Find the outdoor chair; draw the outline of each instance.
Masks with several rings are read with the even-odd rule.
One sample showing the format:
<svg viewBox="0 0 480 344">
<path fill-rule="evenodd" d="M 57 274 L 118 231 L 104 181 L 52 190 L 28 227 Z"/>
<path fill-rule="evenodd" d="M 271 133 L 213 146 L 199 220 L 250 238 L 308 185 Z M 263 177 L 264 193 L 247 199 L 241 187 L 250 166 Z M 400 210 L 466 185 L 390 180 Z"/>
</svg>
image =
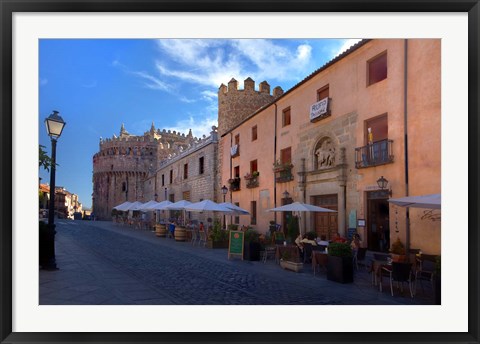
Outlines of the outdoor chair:
<svg viewBox="0 0 480 344">
<path fill-rule="evenodd" d="M 204 248 L 206 246 L 207 238 L 207 233 L 204 229 L 204 231 L 199 231 L 199 239 L 198 244 L 201 245 L 203 243 Z"/>
<path fill-rule="evenodd" d="M 312 244 L 308 243 L 303 243 L 303 262 L 306 263 L 311 263 L 312 259 Z"/>
<path fill-rule="evenodd" d="M 401 292 L 403 292 L 403 283 L 408 283 L 409 287 L 410 294 L 413 299 L 414 295 L 414 291 L 412 287 L 412 283 L 414 278 L 412 271 L 412 263 L 398 262 L 392 262 L 391 267 L 382 267 L 382 274 L 387 275 L 389 278 L 390 283 L 391 295 L 394 296 L 393 289 L 393 282 L 397 282 L 397 288 L 399 284 Z M 382 291 L 382 283 L 380 283 L 380 291 Z"/>
<path fill-rule="evenodd" d="M 353 259 L 354 265 L 358 271 L 359 267 L 358 269 L 359 264 L 364 266 L 367 270 L 366 257 L 367 248 L 361 247 L 355 251 Z"/>
<path fill-rule="evenodd" d="M 197 228 L 193 228 L 191 234 L 192 232 L 192 236 L 191 241 L 193 247 L 199 238 L 199 230 Z"/>
<path fill-rule="evenodd" d="M 433 290 L 434 285 L 435 263 L 436 255 L 430 255 L 422 254 L 421 256 L 416 258 L 415 281 L 415 293 L 416 291 L 416 284 L 419 279 L 422 288 L 422 292 L 424 292 L 423 283 L 422 281 L 429 281 Z"/>
<path fill-rule="evenodd" d="M 276 251 L 276 247 L 274 246 L 265 246 L 264 250 L 262 252 L 262 261 L 265 263 L 269 257 L 271 258 L 275 258 Z"/>
</svg>

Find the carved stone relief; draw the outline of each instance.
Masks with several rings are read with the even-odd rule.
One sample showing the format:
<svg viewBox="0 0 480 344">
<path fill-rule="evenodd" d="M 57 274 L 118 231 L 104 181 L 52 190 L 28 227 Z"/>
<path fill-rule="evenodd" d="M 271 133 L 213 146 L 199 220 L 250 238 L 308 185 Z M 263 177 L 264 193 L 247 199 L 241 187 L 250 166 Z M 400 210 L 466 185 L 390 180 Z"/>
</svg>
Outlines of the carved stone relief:
<svg viewBox="0 0 480 344">
<path fill-rule="evenodd" d="M 325 137 L 318 142 L 315 148 L 314 155 L 315 153 L 315 163 L 316 169 L 321 169 L 330 168 L 335 166 L 335 162 L 336 156 L 335 147 L 331 139 L 327 137 Z"/>
</svg>

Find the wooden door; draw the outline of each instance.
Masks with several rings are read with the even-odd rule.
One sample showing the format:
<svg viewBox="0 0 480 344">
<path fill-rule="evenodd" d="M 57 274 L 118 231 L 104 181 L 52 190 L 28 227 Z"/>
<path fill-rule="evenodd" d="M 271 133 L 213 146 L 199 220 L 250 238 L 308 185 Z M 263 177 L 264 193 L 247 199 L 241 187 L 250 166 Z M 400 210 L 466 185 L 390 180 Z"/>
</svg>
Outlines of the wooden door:
<svg viewBox="0 0 480 344">
<path fill-rule="evenodd" d="M 338 230 L 338 217 L 337 213 L 330 213 L 316 212 L 312 214 L 313 218 L 313 221 L 316 234 L 320 237 L 324 235 L 328 241 L 333 238 Z M 316 196 L 312 197 L 313 199 L 313 204 L 321 207 L 338 211 L 338 198 L 337 194 L 328 195 Z"/>
</svg>

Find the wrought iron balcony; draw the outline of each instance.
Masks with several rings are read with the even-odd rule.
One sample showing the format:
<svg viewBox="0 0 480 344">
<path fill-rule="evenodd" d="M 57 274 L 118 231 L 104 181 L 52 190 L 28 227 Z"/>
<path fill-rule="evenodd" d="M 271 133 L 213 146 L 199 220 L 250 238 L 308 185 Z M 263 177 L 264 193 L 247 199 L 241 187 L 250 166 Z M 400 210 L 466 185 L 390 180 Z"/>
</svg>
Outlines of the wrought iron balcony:
<svg viewBox="0 0 480 344">
<path fill-rule="evenodd" d="M 393 163 L 394 159 L 393 150 L 393 140 L 384 139 L 384 140 L 378 141 L 368 145 L 361 147 L 355 148 L 355 164 L 356 168 L 364 168 L 386 164 Z"/>
</svg>

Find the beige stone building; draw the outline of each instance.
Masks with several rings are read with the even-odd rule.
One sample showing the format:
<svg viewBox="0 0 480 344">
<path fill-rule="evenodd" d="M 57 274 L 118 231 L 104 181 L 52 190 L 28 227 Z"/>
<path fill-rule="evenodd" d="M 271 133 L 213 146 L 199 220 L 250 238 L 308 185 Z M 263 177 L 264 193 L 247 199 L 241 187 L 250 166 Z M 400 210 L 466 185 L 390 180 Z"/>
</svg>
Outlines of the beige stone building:
<svg viewBox="0 0 480 344">
<path fill-rule="evenodd" d="M 171 154 L 165 159 L 161 161 L 158 169 L 147 176 L 144 185 L 144 199 L 161 201 L 168 200 L 172 202 L 176 202 L 182 200 L 187 200 L 191 202 L 197 202 L 207 199 L 215 201 L 221 201 L 217 198 L 218 192 L 218 137 L 217 128 L 213 127 L 209 136 L 201 139 L 196 139 L 185 150 L 181 149 Z M 208 217 L 213 217 L 214 214 L 187 213 L 187 220 L 195 220 L 206 221 Z M 169 217 L 174 215 L 173 211 L 165 215 Z"/>
<path fill-rule="evenodd" d="M 429 216 L 426 210 L 410 210 L 410 227 L 407 231 L 406 209 L 390 205 L 387 199 L 391 197 L 440 193 L 441 178 L 440 159 L 440 40 L 416 40 L 388 39 L 362 41 L 314 72 L 289 90 L 241 119 L 238 124 L 221 133 L 220 148 L 221 184 L 230 183 L 230 200 L 251 211 L 252 217 L 239 217 L 240 224 L 251 225 L 265 233 L 271 219 L 285 227 L 287 214 L 267 212 L 267 209 L 294 201 L 305 202 L 336 210 L 337 213 L 302 214 L 302 232 L 313 231 L 331 238 L 336 231 L 348 237 L 355 230 L 361 234 L 364 246 L 376 251 L 387 250 L 391 242 L 398 237 L 412 247 L 431 253 L 440 253 L 440 222 L 432 220 L 439 215 Z M 387 189 L 381 189 L 376 182 L 383 176 L 389 182 Z M 221 95 L 225 89 L 222 84 L 219 93 L 219 124 L 221 120 Z M 235 111 L 229 111 L 227 116 L 237 118 Z"/>
</svg>

